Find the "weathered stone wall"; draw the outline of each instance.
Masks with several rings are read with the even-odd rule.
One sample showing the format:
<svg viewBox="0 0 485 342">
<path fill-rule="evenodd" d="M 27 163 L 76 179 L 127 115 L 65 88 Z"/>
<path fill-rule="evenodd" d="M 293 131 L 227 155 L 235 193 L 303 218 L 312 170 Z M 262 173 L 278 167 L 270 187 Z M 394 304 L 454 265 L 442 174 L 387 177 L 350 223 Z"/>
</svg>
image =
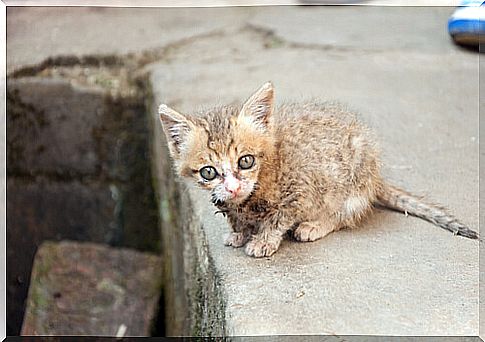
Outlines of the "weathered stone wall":
<svg viewBox="0 0 485 342">
<path fill-rule="evenodd" d="M 38 246 L 45 240 L 59 240 L 66 239 L 104 243 L 115 246 L 125 246 L 143 250 L 159 251 L 159 233 L 157 227 L 157 215 L 148 160 L 147 127 L 143 96 L 114 96 L 102 87 L 73 84 L 74 77 L 48 77 L 30 76 L 19 78 L 9 77 L 7 84 L 7 295 L 8 334 L 19 334 L 33 259 Z"/>
</svg>

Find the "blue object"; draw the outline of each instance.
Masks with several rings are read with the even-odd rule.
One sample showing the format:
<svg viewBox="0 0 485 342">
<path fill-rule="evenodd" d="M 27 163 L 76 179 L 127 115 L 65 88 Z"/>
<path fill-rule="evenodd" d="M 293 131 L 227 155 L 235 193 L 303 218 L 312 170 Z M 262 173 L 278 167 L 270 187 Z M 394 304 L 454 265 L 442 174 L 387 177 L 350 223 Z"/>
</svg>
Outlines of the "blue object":
<svg viewBox="0 0 485 342">
<path fill-rule="evenodd" d="M 459 44 L 472 45 L 478 45 L 481 39 L 485 42 L 485 8 L 484 1 L 470 0 L 466 0 L 461 3 L 459 8 L 453 13 L 448 22 L 448 29 L 449 33 L 455 42 Z"/>
</svg>

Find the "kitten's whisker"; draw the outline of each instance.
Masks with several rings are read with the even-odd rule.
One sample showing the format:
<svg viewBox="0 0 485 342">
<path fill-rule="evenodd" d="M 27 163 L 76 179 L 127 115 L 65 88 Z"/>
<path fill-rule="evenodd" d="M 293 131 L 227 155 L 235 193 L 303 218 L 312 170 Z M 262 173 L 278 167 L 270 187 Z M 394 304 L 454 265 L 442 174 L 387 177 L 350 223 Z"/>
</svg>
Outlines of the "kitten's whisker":
<svg viewBox="0 0 485 342">
<path fill-rule="evenodd" d="M 225 217 L 228 215 L 226 214 L 230 211 L 227 209 L 223 209 L 225 210 L 218 210 L 214 212 L 214 215 L 221 214 Z"/>
</svg>

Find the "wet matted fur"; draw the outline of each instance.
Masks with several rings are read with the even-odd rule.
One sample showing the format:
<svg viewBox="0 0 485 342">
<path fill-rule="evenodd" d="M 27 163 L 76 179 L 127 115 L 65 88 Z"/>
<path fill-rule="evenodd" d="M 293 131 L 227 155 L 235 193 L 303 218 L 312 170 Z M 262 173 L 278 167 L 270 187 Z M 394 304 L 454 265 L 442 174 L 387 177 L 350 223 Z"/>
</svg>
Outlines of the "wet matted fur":
<svg viewBox="0 0 485 342">
<path fill-rule="evenodd" d="M 177 173 L 210 192 L 211 200 L 228 219 L 233 231 L 226 240 L 226 244 L 235 247 L 245 246 L 246 254 L 256 257 L 269 256 L 276 252 L 286 232 L 292 229 L 294 238 L 300 241 L 314 241 L 343 227 L 356 227 L 363 218 L 370 214 L 376 204 L 422 218 L 458 235 L 478 240 L 478 234 L 464 225 L 440 206 L 428 203 L 417 197 L 388 183 L 382 178 L 379 151 L 370 132 L 354 115 L 337 104 L 327 103 L 309 103 L 285 105 L 274 108 L 274 86 L 268 81 L 241 106 L 223 106 L 194 115 L 181 114 L 165 105 L 159 107 L 160 118 Z"/>
</svg>

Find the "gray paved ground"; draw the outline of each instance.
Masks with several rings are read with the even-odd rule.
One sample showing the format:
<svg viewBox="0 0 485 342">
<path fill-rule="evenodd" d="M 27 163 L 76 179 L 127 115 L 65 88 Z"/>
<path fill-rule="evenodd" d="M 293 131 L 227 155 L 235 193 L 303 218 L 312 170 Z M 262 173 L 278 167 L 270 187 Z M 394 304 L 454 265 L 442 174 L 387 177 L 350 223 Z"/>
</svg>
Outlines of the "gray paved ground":
<svg viewBox="0 0 485 342">
<path fill-rule="evenodd" d="M 145 49 L 156 48 L 182 39 L 209 32 L 229 26 L 242 24 L 249 16 L 251 8 L 243 8 L 239 10 L 229 11 L 220 16 L 221 9 L 215 8 L 204 9 L 204 16 L 195 8 L 174 9 L 124 8 L 105 8 L 101 7 L 71 8 L 66 7 L 48 8 L 34 8 L 8 7 L 7 12 L 7 70 L 11 71 L 22 65 L 37 63 L 52 55 L 89 54 L 107 54 L 135 52 Z M 207 15 L 217 20 L 206 20 Z"/>
<path fill-rule="evenodd" d="M 181 110 L 189 111 L 201 105 L 240 101 L 266 80 L 274 81 L 278 102 L 313 97 L 338 100 L 361 112 L 363 118 L 376 131 L 384 153 L 385 173 L 390 180 L 415 192 L 429 193 L 431 198 L 449 207 L 468 224 L 478 229 L 478 55 L 453 47 L 446 34 L 446 22 L 452 8 L 323 8 L 281 7 L 277 8 L 177 9 L 8 9 L 7 62 L 10 71 L 26 64 L 35 63 L 52 54 L 117 53 L 156 47 L 192 37 L 175 47 L 162 62 L 151 67 L 156 100 L 165 102 Z M 342 231 L 317 242 L 306 244 L 286 242 L 272 259 L 257 260 L 246 257 L 243 251 L 222 247 L 223 237 L 228 228 L 221 218 L 214 218 L 206 200 L 198 194 L 192 196 L 204 222 L 211 255 L 222 277 L 227 300 L 228 330 L 236 334 L 304 334 L 327 333 L 343 334 L 478 335 L 478 243 L 450 235 L 423 221 L 394 213 L 380 211 L 360 230 Z"/>
<path fill-rule="evenodd" d="M 67 54 L 105 54 L 133 52 L 156 47 L 185 38 L 219 29 L 225 29 L 242 25 L 247 22 L 261 23 L 270 28 L 278 28 L 278 33 L 290 41 L 337 46 L 370 46 L 391 49 L 435 50 L 435 52 L 453 49 L 445 35 L 446 16 L 452 12 L 453 8 L 446 8 L 440 11 L 427 10 L 420 14 L 420 20 L 415 19 L 415 13 L 421 9 L 411 7 L 394 10 L 381 7 L 369 7 L 349 10 L 355 14 L 346 14 L 350 8 L 325 8 L 325 16 L 317 14 L 319 10 L 315 7 L 282 6 L 265 8 L 261 7 L 211 8 L 200 9 L 194 8 L 177 9 L 173 8 L 159 9 L 155 8 L 51 7 L 7 7 L 7 70 L 11 71 L 23 65 L 37 63 L 52 55 Z M 440 39 L 434 39 L 434 34 L 439 34 Z M 358 15 L 356 11 L 366 15 Z"/>
</svg>

